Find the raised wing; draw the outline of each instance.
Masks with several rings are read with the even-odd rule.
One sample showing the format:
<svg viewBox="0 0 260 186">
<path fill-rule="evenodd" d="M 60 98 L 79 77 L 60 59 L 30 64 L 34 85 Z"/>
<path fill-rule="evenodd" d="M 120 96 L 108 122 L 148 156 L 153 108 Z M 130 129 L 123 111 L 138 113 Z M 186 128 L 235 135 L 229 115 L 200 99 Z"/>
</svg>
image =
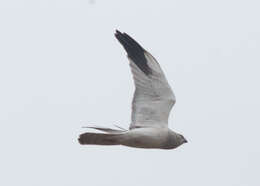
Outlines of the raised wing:
<svg viewBox="0 0 260 186">
<path fill-rule="evenodd" d="M 132 121 L 129 129 L 140 127 L 166 127 L 168 124 L 168 120 L 169 114 L 176 100 L 174 95 L 170 87 L 160 66 L 154 57 L 146 51 L 133 39 L 129 35 L 116 31 L 115 35 L 118 40 L 123 46 L 127 53 L 130 64 L 131 69 L 133 76 L 136 89 L 135 90 L 134 97 L 132 103 Z"/>
</svg>

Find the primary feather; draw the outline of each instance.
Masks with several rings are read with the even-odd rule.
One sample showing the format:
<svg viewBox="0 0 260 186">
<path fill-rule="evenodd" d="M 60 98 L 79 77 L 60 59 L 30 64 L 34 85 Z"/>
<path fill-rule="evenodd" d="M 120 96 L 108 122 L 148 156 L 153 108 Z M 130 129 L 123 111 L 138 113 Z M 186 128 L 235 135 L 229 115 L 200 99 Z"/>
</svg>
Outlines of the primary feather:
<svg viewBox="0 0 260 186">
<path fill-rule="evenodd" d="M 168 125 L 168 120 L 169 114 L 176 100 L 174 95 L 159 64 L 153 56 L 142 48 L 137 42 L 128 35 L 124 33 L 117 31 L 115 35 L 116 37 L 126 50 L 130 64 L 131 69 L 133 76 L 135 87 L 134 97 L 132 103 L 132 121 L 130 127 L 130 129 L 138 127 L 145 127 L 149 126 L 158 127 L 164 127 Z"/>
</svg>

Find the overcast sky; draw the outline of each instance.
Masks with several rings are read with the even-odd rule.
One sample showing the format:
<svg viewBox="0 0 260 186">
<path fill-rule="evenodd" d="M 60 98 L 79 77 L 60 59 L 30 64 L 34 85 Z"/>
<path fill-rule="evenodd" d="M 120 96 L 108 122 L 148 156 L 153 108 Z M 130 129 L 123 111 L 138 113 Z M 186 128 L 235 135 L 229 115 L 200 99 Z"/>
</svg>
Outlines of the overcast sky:
<svg viewBox="0 0 260 186">
<path fill-rule="evenodd" d="M 225 0 L 212 1 L 202 0 L 171 1 L 133 0 L 124 1 L 119 0 L 0 0 L 0 145 L 1 149 L 0 162 L 0 185 L 9 186 L 114 186 L 118 185 L 131 186 L 166 186 L 259 186 L 260 158 L 260 112 L 260 51 L 259 1 Z M 77 141 L 78 135 L 87 130 L 80 128 L 91 123 L 108 127 L 115 124 L 127 128 L 130 122 L 131 103 L 134 87 L 125 52 L 114 36 L 115 29 L 126 32 L 134 38 L 159 61 L 177 98 L 177 102 L 171 113 L 169 127 L 184 135 L 189 142 L 174 150 L 148 150 L 117 146 L 112 147 L 96 146 L 80 146 Z"/>
</svg>

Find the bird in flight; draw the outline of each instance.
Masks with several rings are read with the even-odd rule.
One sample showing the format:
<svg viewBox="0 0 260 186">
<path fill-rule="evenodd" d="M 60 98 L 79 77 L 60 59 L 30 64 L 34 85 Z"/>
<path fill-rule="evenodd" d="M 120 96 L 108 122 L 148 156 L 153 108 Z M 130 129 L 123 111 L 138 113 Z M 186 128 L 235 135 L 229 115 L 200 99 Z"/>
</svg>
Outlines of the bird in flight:
<svg viewBox="0 0 260 186">
<path fill-rule="evenodd" d="M 169 114 L 176 101 L 174 94 L 159 64 L 153 56 L 131 37 L 127 34 L 116 30 L 115 37 L 122 45 L 126 51 L 134 81 L 135 87 L 134 96 L 132 102 L 132 108 L 131 123 L 128 131 L 120 127 L 116 129 L 94 126 L 86 127 L 102 131 L 102 133 L 95 133 L 89 132 L 81 134 L 78 140 L 81 145 L 122 145 L 131 147 L 142 148 L 169 149 L 173 149 L 187 142 L 187 140 L 180 134 L 168 128 L 168 122 Z"/>
</svg>

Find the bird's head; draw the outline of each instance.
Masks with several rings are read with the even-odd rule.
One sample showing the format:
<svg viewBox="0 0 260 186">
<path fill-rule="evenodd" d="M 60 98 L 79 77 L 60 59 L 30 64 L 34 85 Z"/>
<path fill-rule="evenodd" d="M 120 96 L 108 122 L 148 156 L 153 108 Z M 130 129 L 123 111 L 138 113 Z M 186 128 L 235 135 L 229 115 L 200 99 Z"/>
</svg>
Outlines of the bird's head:
<svg viewBox="0 0 260 186">
<path fill-rule="evenodd" d="M 172 149 L 176 148 L 181 145 L 188 142 L 183 135 L 177 133 L 173 131 L 170 131 L 169 133 L 169 137 L 167 143 L 165 147 L 167 149 Z"/>
<path fill-rule="evenodd" d="M 179 140 L 180 145 L 188 142 L 184 136 L 180 134 L 177 134 L 178 142 Z"/>
</svg>

